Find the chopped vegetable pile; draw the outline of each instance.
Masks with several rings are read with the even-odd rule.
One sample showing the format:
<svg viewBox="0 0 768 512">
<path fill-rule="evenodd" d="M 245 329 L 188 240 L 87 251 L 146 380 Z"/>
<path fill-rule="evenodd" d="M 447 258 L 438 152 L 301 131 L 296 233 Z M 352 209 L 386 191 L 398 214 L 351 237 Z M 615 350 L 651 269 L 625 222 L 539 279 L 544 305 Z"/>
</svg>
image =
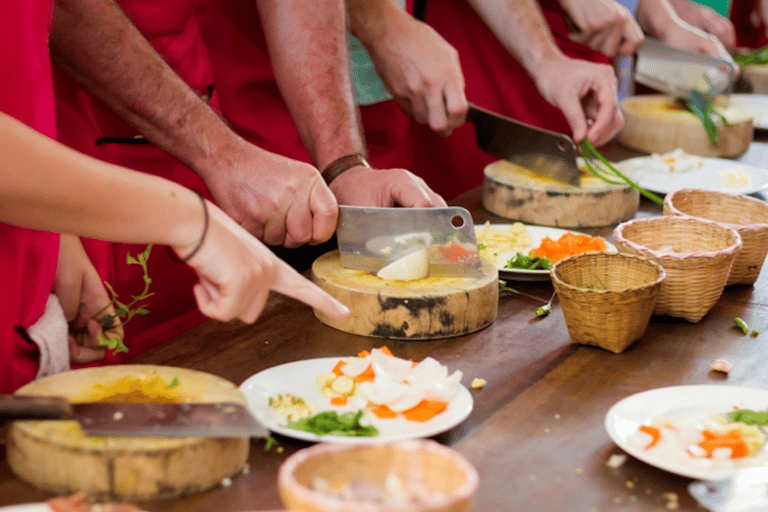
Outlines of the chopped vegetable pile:
<svg viewBox="0 0 768 512">
<path fill-rule="evenodd" d="M 505 264 L 503 268 L 530 270 L 550 270 L 551 266 L 551 260 L 543 257 L 526 255 L 519 252 Z"/>
<path fill-rule="evenodd" d="M 339 414 L 335 411 L 325 411 L 297 421 L 289 421 L 287 427 L 320 435 L 359 436 L 373 436 L 378 435 L 378 429 L 372 425 L 365 426 L 360 424 L 364 411 L 350 412 Z"/>
<path fill-rule="evenodd" d="M 556 262 L 568 256 L 589 251 L 604 251 L 608 248 L 605 240 L 601 237 L 594 237 L 587 235 L 568 232 L 564 234 L 556 241 L 548 237 L 544 238 L 539 246 L 531 251 L 530 255 L 536 257 L 545 258 L 553 262 Z"/>
</svg>

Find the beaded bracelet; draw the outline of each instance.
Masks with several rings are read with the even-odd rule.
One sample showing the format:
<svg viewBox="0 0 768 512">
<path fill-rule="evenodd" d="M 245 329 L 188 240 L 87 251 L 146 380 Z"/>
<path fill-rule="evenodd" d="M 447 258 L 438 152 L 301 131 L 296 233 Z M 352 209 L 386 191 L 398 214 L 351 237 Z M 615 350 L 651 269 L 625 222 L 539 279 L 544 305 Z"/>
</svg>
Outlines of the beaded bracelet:
<svg viewBox="0 0 768 512">
<path fill-rule="evenodd" d="M 173 260 L 183 263 L 188 262 L 199 250 L 201 248 L 206 237 L 209 225 L 209 212 L 205 198 L 198 191 L 194 191 L 200 199 L 203 207 L 204 217 L 204 224 L 202 233 L 196 246 L 183 258 L 179 258 L 170 246 L 167 247 L 170 255 Z"/>
<path fill-rule="evenodd" d="M 341 157 L 335 160 L 324 169 L 321 174 L 325 180 L 326 184 L 330 184 L 339 175 L 353 167 L 360 166 L 370 168 L 370 165 L 362 154 L 358 153 Z"/>
</svg>

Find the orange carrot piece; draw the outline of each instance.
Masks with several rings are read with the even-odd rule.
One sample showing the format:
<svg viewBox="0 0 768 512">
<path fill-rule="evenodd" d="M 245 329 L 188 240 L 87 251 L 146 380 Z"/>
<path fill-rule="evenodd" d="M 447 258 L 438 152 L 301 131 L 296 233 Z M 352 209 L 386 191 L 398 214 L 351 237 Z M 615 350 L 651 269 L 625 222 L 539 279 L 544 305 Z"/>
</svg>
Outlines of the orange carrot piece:
<svg viewBox="0 0 768 512">
<path fill-rule="evenodd" d="M 640 425 L 639 430 L 651 436 L 653 440 L 644 448 L 648 449 L 652 447 L 659 441 L 661 436 L 660 431 L 658 428 L 646 425 Z"/>
<path fill-rule="evenodd" d="M 357 356 L 360 358 L 364 358 L 371 354 L 366 350 L 362 350 L 364 351 L 359 352 Z"/>
<path fill-rule="evenodd" d="M 391 410 L 388 406 L 384 405 L 379 405 L 371 409 L 371 412 L 379 418 L 393 418 L 397 416 L 396 412 Z"/>
<path fill-rule="evenodd" d="M 403 412 L 405 418 L 411 421 L 425 422 L 432 418 L 443 411 L 447 408 L 448 403 L 444 401 L 432 400 L 423 400 L 414 407 Z"/>
<path fill-rule="evenodd" d="M 372 382 L 375 377 L 375 372 L 370 364 L 366 369 L 353 379 L 357 382 L 367 382 L 365 381 Z"/>
<path fill-rule="evenodd" d="M 711 457 L 715 449 L 722 448 L 731 448 L 731 458 L 741 458 L 748 455 L 748 447 L 746 442 L 740 432 L 736 431 L 730 431 L 724 434 L 717 433 L 706 430 L 702 432 L 705 438 L 699 445 L 707 452 L 707 457 Z"/>
<path fill-rule="evenodd" d="M 338 406 L 342 406 L 347 405 L 348 401 L 348 397 L 344 396 L 335 396 L 337 397 L 332 397 L 330 400 L 331 405 Z"/>
<path fill-rule="evenodd" d="M 346 364 L 347 364 L 344 360 L 339 360 L 335 366 L 332 371 L 335 375 L 340 376 L 344 374 L 341 370 L 341 368 Z"/>
<path fill-rule="evenodd" d="M 392 356 L 393 356 L 393 354 L 387 346 L 383 346 L 378 349 L 387 355 Z"/>
</svg>

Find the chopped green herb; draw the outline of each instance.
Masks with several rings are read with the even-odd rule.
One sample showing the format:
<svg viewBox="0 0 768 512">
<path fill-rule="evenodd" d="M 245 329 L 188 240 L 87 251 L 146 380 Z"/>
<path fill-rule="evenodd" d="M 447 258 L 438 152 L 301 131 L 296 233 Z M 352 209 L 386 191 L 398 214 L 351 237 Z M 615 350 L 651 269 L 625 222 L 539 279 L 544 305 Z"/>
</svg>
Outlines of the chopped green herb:
<svg viewBox="0 0 768 512">
<path fill-rule="evenodd" d="M 275 438 L 271 436 L 267 436 L 266 439 L 264 451 L 268 451 L 274 446 L 279 445 L 279 444 Z"/>
<path fill-rule="evenodd" d="M 745 55 L 733 55 L 732 57 L 735 62 L 740 66 L 757 65 L 768 64 L 768 44 Z"/>
<path fill-rule="evenodd" d="M 287 427 L 320 435 L 361 436 L 374 436 L 379 434 L 378 429 L 373 426 L 365 426 L 360 424 L 360 420 L 363 415 L 363 411 L 354 412 L 350 412 L 339 414 L 335 411 L 325 411 L 312 416 L 296 421 L 288 421 Z"/>
<path fill-rule="evenodd" d="M 481 243 L 478 243 L 477 246 L 478 246 L 478 250 L 482 250 L 486 249 L 486 248 L 485 244 Z"/>
<path fill-rule="evenodd" d="M 727 413 L 726 416 L 730 422 L 741 422 L 748 425 L 768 426 L 768 411 L 755 411 L 747 409 L 740 409 Z"/>
<path fill-rule="evenodd" d="M 514 269 L 535 270 L 551 270 L 551 261 L 547 258 L 542 258 L 538 256 L 530 256 L 519 252 L 505 264 L 504 268 Z"/>
<path fill-rule="evenodd" d="M 743 334 L 748 334 L 750 330 L 746 323 L 742 318 L 736 317 L 735 319 L 734 317 L 734 322 L 735 326 L 742 330 Z"/>
<path fill-rule="evenodd" d="M 535 313 L 537 317 L 544 317 L 548 315 L 551 311 L 551 306 L 550 304 L 546 304 L 536 309 Z"/>
<path fill-rule="evenodd" d="M 179 385 L 180 383 L 178 377 L 174 377 L 171 382 L 170 381 L 169 387 L 175 387 Z"/>
</svg>

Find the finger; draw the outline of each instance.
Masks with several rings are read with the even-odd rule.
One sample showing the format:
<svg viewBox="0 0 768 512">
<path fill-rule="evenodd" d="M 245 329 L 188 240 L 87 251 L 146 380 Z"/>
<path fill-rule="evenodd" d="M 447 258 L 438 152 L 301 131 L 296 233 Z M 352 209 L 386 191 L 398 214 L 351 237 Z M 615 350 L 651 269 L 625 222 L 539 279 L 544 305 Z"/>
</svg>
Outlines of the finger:
<svg viewBox="0 0 768 512">
<path fill-rule="evenodd" d="M 468 101 L 464 92 L 463 88 L 454 83 L 448 83 L 444 91 L 445 108 L 448 116 L 448 127 L 454 129 L 460 127 L 465 123 L 468 110 Z"/>
<path fill-rule="evenodd" d="M 594 143 L 595 146 L 602 146 L 611 140 L 621 129 L 624 123 L 623 115 L 620 109 L 618 108 L 613 111 L 613 114 L 608 123 L 604 126 L 598 126 L 598 129 L 592 130 L 595 125 L 588 130 L 587 138 Z"/>
<path fill-rule="evenodd" d="M 72 336 L 68 337 L 70 360 L 71 364 L 86 364 L 98 361 L 103 360 L 106 355 L 106 348 L 100 348 L 100 349 L 89 347 L 84 347 L 79 345 Z"/>
<path fill-rule="evenodd" d="M 618 49 L 622 41 L 623 35 L 623 31 L 618 27 L 608 31 L 606 34 L 603 45 L 605 55 L 612 58 L 616 57 L 618 53 Z"/>
<path fill-rule="evenodd" d="M 427 107 L 428 122 L 431 129 L 436 132 L 443 132 L 449 128 L 447 112 L 442 90 L 435 93 L 430 92 L 425 100 Z"/>
<path fill-rule="evenodd" d="M 631 56 L 642 43 L 644 42 L 645 38 L 642 31 L 637 23 L 631 18 L 626 20 L 625 25 L 624 38 L 618 50 L 618 54 L 625 56 Z"/>
<path fill-rule="evenodd" d="M 253 323 L 256 321 L 263 310 L 269 295 L 270 290 L 265 288 L 252 299 L 250 306 L 238 315 L 239 319 L 246 323 Z"/>
<path fill-rule="evenodd" d="M 327 185 L 320 179 L 318 179 L 310 192 L 310 208 L 313 213 L 312 221 L 313 223 L 313 232 L 310 244 L 318 244 L 326 241 L 330 239 L 335 231 L 338 218 L 338 203 L 335 196 Z"/>
<path fill-rule="evenodd" d="M 193 286 L 193 291 L 198 307 L 203 314 L 212 319 L 223 321 L 227 321 L 235 317 L 233 315 L 229 315 L 225 313 L 231 305 L 231 300 L 225 302 L 221 293 L 218 288 L 206 280 L 202 280 Z"/>
<path fill-rule="evenodd" d="M 263 241 L 268 245 L 279 246 L 284 244 L 287 231 L 286 226 L 286 217 L 287 212 L 279 211 L 269 217 L 264 227 L 264 236 Z"/>
<path fill-rule="evenodd" d="M 589 101 L 593 103 L 588 108 L 594 112 L 592 126 L 587 130 L 587 135 L 592 141 L 607 142 L 608 135 L 613 131 L 617 112 L 619 108 L 614 86 L 613 88 L 609 87 L 601 87 Z"/>
<path fill-rule="evenodd" d="M 413 116 L 414 120 L 420 124 L 429 124 L 429 115 L 428 108 L 427 104 L 425 100 L 421 95 L 417 95 L 417 96 L 409 98 L 411 111 L 411 115 Z"/>
<path fill-rule="evenodd" d="M 393 199 L 395 203 L 403 207 L 412 208 L 417 208 L 430 207 L 433 200 L 421 184 L 412 173 L 407 173 L 405 178 L 397 180 L 394 184 L 391 193 Z"/>
<path fill-rule="evenodd" d="M 563 101 L 559 102 L 558 106 L 562 112 L 572 130 L 574 141 L 578 143 L 582 141 L 586 135 L 587 127 L 587 121 L 580 101 L 576 98 L 570 95 L 568 95 Z"/>
<path fill-rule="evenodd" d="M 286 263 L 279 259 L 272 289 L 277 292 L 300 301 L 312 307 L 333 318 L 340 320 L 347 318 L 350 312 L 347 306 L 341 303 L 330 295 L 300 274 Z"/>
</svg>

